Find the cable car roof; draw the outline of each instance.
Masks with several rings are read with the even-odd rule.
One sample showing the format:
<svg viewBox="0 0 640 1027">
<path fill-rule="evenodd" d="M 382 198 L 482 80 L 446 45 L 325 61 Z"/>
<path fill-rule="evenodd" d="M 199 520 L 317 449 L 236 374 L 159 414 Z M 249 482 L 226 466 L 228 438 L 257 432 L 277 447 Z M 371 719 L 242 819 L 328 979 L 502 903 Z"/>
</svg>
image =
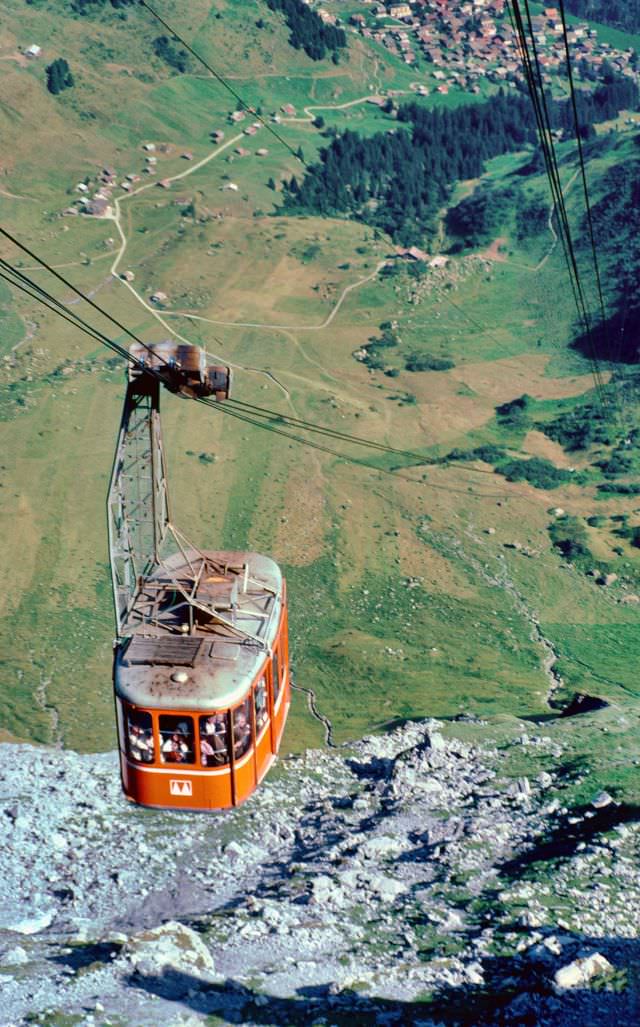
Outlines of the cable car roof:
<svg viewBox="0 0 640 1027">
<path fill-rule="evenodd" d="M 140 603 L 152 602 L 163 610 L 161 620 L 155 625 L 146 617 L 135 626 L 135 609 L 130 620 L 132 632 L 130 641 L 117 652 L 114 673 L 116 694 L 136 706 L 152 709 L 208 711 L 233 705 L 243 697 L 275 642 L 284 600 L 284 582 L 278 565 L 268 557 L 248 552 L 206 552 L 205 556 L 214 563 L 226 567 L 226 573 L 208 574 L 199 581 L 196 598 L 210 609 L 219 612 L 219 617 L 194 623 L 188 633 L 183 633 L 184 603 L 177 602 L 174 622 L 166 612 L 175 597 L 174 581 L 190 571 L 189 554 L 176 554 L 164 562 L 164 568 L 170 567 L 171 575 L 168 579 L 161 566 L 145 581 Z"/>
</svg>

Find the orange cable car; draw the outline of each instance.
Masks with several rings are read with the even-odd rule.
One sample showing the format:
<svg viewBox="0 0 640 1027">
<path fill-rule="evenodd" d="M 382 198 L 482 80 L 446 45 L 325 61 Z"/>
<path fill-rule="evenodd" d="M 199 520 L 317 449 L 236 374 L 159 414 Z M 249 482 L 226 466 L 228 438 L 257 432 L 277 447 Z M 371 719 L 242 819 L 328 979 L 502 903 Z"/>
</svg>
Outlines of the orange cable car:
<svg viewBox="0 0 640 1027">
<path fill-rule="evenodd" d="M 131 347 L 136 364 L 131 368 L 108 503 L 110 550 L 118 635 L 114 658 L 114 685 L 123 790 L 128 799 L 146 806 L 192 810 L 232 808 L 248 797 L 267 773 L 280 744 L 290 704 L 286 588 L 280 569 L 272 559 L 252 552 L 204 552 L 191 545 L 169 519 L 166 474 L 159 415 L 160 384 L 183 396 L 227 398 L 230 378 L 229 368 L 206 367 L 200 348 L 161 343 L 143 354 L 141 347 Z"/>
</svg>

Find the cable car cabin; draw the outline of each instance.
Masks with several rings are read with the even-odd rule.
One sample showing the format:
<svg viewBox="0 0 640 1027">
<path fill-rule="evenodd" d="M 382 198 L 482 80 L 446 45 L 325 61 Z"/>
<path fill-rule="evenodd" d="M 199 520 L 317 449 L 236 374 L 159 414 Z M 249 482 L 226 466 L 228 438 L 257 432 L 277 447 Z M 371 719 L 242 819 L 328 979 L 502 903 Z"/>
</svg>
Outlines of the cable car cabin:
<svg viewBox="0 0 640 1027">
<path fill-rule="evenodd" d="M 203 810 L 230 808 L 245 800 L 263 778 L 278 751 L 290 703 L 285 582 L 278 567 L 270 558 L 247 552 L 205 552 L 192 545 L 171 521 L 160 415 L 161 386 L 184 397 L 222 401 L 229 396 L 230 368 L 210 365 L 202 348 L 167 341 L 151 345 L 136 342 L 131 348 L 128 381 L 108 500 L 110 557 L 117 632 L 114 665 L 114 683 L 122 781 L 125 794 L 132 801 L 151 807 Z"/>
<path fill-rule="evenodd" d="M 285 582 L 277 565 L 270 558 L 247 552 L 204 552 L 191 548 L 167 557 L 141 585 L 127 619 L 130 635 L 117 645 L 113 667 L 122 781 L 126 797 L 145 806 L 194 810 L 224 809 L 238 805 L 250 795 L 267 772 L 279 747 L 290 703 Z"/>
</svg>

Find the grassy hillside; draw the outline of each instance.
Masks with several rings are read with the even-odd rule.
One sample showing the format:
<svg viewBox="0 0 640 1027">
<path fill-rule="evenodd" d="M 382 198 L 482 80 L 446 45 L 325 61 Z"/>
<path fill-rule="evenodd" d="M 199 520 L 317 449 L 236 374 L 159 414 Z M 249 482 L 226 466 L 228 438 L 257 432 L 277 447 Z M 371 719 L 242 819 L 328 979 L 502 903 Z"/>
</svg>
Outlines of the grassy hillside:
<svg viewBox="0 0 640 1027">
<path fill-rule="evenodd" d="M 558 654 L 563 698 L 582 688 L 631 704 L 630 663 L 615 654 L 637 651 L 637 549 L 619 527 L 638 525 L 638 497 L 598 490 L 606 478 L 593 464 L 614 448 L 598 443 L 575 455 L 544 433 L 546 424 L 594 392 L 589 363 L 570 346 L 575 320 L 562 260 L 544 218 L 539 233 L 521 236 L 511 215 L 484 246 L 459 251 L 439 270 L 398 263 L 389 238 L 354 222 L 276 216 L 282 180 L 295 172 L 298 162 L 263 128 L 252 138 L 227 121 L 236 104 L 209 76 L 174 73 L 149 53 L 156 30 L 137 8 L 122 22 L 112 11 L 91 19 L 57 15 L 53 5 L 8 0 L 0 38 L 0 130 L 11 142 L 0 179 L 1 221 L 150 342 L 176 331 L 234 365 L 236 397 L 424 455 L 376 457 L 370 469 L 347 462 L 371 455 L 345 443 L 340 459 L 167 397 L 165 426 L 175 521 L 200 546 L 254 547 L 273 554 L 288 575 L 295 679 L 314 690 L 340 741 L 410 716 L 459 714 L 545 716 L 553 683 L 544 666 L 552 649 Z M 110 674 L 112 633 L 104 507 L 123 389 L 123 374 L 98 347 L 38 305 L 1 290 L 2 327 L 2 553 L 5 671 L 1 684 L 5 728 L 17 736 L 93 750 L 113 745 Z M 393 126 L 366 102 L 332 113 L 330 106 L 365 97 L 389 64 L 352 38 L 341 65 L 312 61 L 288 45 L 286 26 L 262 4 L 197 2 L 176 24 L 265 114 L 286 104 L 321 106 L 328 126 Z M 74 186 L 106 163 L 141 176 L 138 195 L 120 197 L 112 219 L 58 216 L 77 194 Z M 584 474 L 547 489 L 495 473 L 495 462 L 440 458 L 490 444 L 512 459 L 540 458 Z M 559 506 L 583 526 L 594 561 L 619 577 L 608 587 L 562 556 L 549 531 Z M 499 189 L 513 186 L 530 201 L 548 202 L 544 178 L 518 175 L 530 152 L 491 161 L 481 183 Z M 620 133 L 588 165 L 595 196 L 606 168 L 633 155 L 635 139 Z M 319 726 L 297 694 L 285 743 L 292 750 L 320 740 Z M 282 121 L 277 130 L 309 160 L 324 139 L 308 121 Z M 54 55 L 68 59 L 78 85 L 54 98 L 44 88 L 43 67 Z M 382 369 L 372 370 L 352 355 L 380 335 L 384 323 L 393 324 L 398 343 L 385 351 Z M 145 140 L 173 147 L 157 153 L 157 179 L 181 177 L 163 191 L 142 176 Z M 583 213 L 569 146 L 562 169 L 571 216 L 577 226 Z M 525 393 L 532 398 L 530 422 L 506 424 L 495 409 Z M 443 371 L 408 371 L 411 354 L 447 359 L 453 366 Z M 16 59 L 17 48 L 36 41 L 46 50 L 42 62 Z M 213 147 L 210 131 L 224 128 L 227 147 Z M 157 289 L 168 295 L 162 311 L 148 305 Z M 133 270 L 131 289 L 109 273 Z M 460 183 L 453 203 L 479 187 Z M 624 414 L 633 422 L 638 409 L 633 397 Z M 456 241 L 447 236 L 443 211 L 442 250 Z M 3 256 L 30 264 L 3 246 Z"/>
</svg>

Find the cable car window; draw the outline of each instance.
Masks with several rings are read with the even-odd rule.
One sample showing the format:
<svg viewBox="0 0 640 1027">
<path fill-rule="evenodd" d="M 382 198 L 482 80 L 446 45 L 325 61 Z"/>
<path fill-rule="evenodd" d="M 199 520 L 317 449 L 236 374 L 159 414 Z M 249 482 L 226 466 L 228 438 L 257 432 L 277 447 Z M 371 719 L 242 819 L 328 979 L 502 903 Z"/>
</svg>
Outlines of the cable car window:
<svg viewBox="0 0 640 1027">
<path fill-rule="evenodd" d="M 280 689 L 279 655 L 277 650 L 273 652 L 272 665 L 273 696 L 274 706 L 278 698 Z"/>
<path fill-rule="evenodd" d="M 268 720 L 266 685 L 266 681 L 263 675 L 256 684 L 254 690 L 254 695 L 256 722 L 256 733 L 258 736 Z"/>
<path fill-rule="evenodd" d="M 193 718 L 181 715 L 160 715 L 159 720 L 162 761 L 166 763 L 194 763 L 194 735 Z"/>
<path fill-rule="evenodd" d="M 152 718 L 150 713 L 146 711 L 127 708 L 126 717 L 126 746 L 128 755 L 133 759 L 139 762 L 150 763 L 155 759 Z"/>
<path fill-rule="evenodd" d="M 227 764 L 229 760 L 229 713 L 218 713 L 200 717 L 200 748 L 201 762 L 203 766 L 218 766 Z"/>
<path fill-rule="evenodd" d="M 251 707 L 252 701 L 250 695 L 242 704 L 233 710 L 233 723 L 234 757 L 236 760 L 240 758 L 247 752 L 251 745 L 252 741 L 252 711 Z"/>
</svg>

